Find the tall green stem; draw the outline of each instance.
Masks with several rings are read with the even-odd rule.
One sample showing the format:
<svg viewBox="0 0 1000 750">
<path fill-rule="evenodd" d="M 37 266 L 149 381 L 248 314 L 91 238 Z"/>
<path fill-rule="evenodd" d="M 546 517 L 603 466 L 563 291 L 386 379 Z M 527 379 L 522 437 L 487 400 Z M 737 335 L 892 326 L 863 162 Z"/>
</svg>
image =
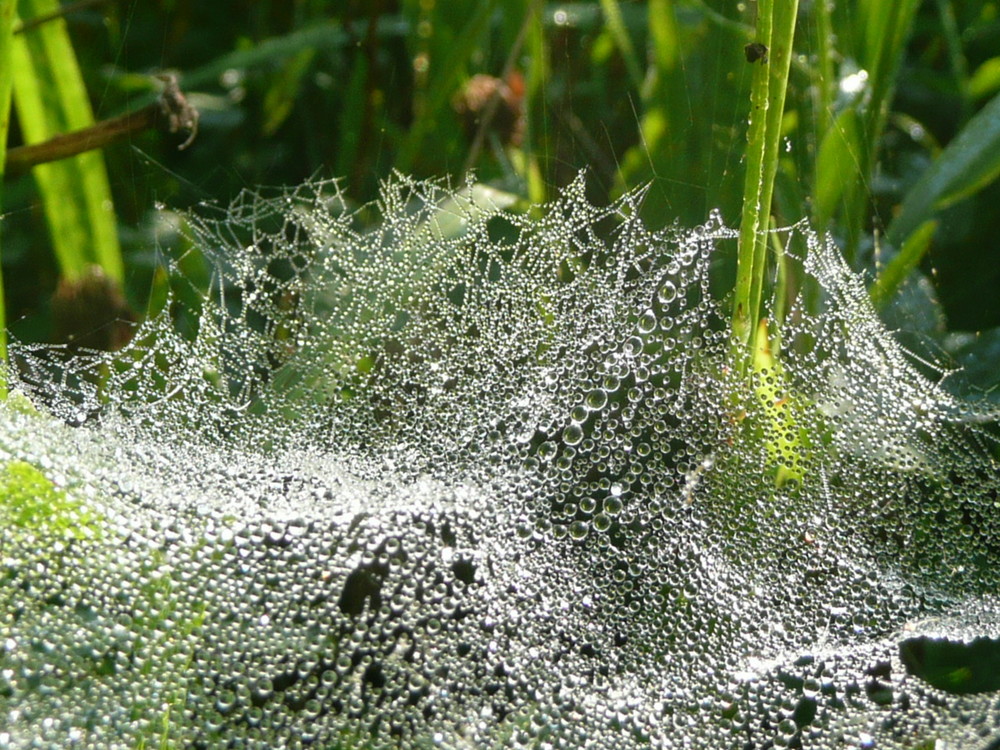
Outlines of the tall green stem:
<svg viewBox="0 0 1000 750">
<path fill-rule="evenodd" d="M 743 207 L 739 240 L 737 279 L 734 299 L 733 328 L 736 344 L 740 349 L 738 361 L 747 362 L 754 349 L 760 314 L 772 194 L 777 167 L 781 133 L 781 123 L 788 80 L 798 0 L 759 0 L 756 43 L 766 46 L 767 54 L 755 64 L 751 92 L 751 111 L 748 135 L 747 164 Z"/>
<path fill-rule="evenodd" d="M 833 0 L 817 0 L 812 7 L 814 38 L 817 62 L 812 83 L 817 132 L 820 138 L 829 130 L 833 119 L 833 106 L 836 82 L 834 67 L 835 52 L 832 45 L 833 34 L 830 5 Z"/>
<path fill-rule="evenodd" d="M 3 176 L 6 162 L 6 148 L 11 112 L 11 100 L 13 80 L 12 52 L 13 48 L 13 28 L 16 0 L 0 0 L 0 199 L 2 199 Z M 7 385 L 5 367 L 7 363 L 7 349 L 5 303 L 3 292 L 2 272 L 0 272 L 0 397 L 5 396 Z"/>
</svg>

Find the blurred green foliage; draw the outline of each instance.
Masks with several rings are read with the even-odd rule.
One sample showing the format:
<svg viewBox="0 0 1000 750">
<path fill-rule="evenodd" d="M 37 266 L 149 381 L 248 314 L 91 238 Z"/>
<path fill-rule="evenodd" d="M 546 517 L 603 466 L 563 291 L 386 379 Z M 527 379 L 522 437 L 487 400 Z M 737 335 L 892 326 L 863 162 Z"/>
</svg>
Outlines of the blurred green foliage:
<svg viewBox="0 0 1000 750">
<path fill-rule="evenodd" d="M 124 256 L 126 298 L 139 315 L 163 289 L 163 253 L 184 253 L 171 214 L 157 214 L 156 203 L 178 210 L 209 200 L 225 204 L 243 187 L 297 184 L 313 176 L 340 176 L 347 199 L 359 206 L 376 197 L 379 183 L 397 169 L 418 177 L 450 175 L 456 183 L 472 168 L 478 179 L 534 203 L 546 199 L 586 167 L 591 200 L 603 204 L 621 192 L 648 183 L 643 212 L 651 225 L 702 223 L 716 207 L 731 226 L 740 222 L 751 73 L 744 47 L 753 40 L 756 4 L 711 0 L 594 0 L 570 3 L 506 0 L 458 3 L 441 0 L 235 0 L 223 6 L 179 0 L 124 0 L 94 5 L 67 15 L 68 27 L 97 119 L 144 107 L 156 96 L 153 74 L 173 70 L 202 117 L 198 138 L 188 151 L 176 151 L 180 139 L 148 131 L 104 150 Z M 982 108 L 996 109 L 1000 81 L 1000 4 L 995 0 L 945 0 L 886 3 L 879 0 L 804 0 L 800 6 L 772 213 L 780 226 L 807 217 L 834 235 L 854 265 L 873 281 L 882 266 L 891 265 L 876 296 L 883 305 L 914 271 L 931 277 L 951 328 L 978 330 L 1000 325 L 1000 265 L 993 260 L 1000 226 L 996 125 L 965 131 L 963 148 L 949 148 Z M 37 184 L 28 175 L 5 182 L 3 257 L 12 327 L 20 337 L 42 341 L 54 336 L 50 300 L 60 274 L 43 226 Z M 718 289 L 732 288 L 736 248 L 719 258 Z M 15 117 L 10 146 L 25 137 Z M 905 226 L 893 225 L 902 206 Z"/>
<path fill-rule="evenodd" d="M 32 533 L 41 538 L 87 539 L 101 536 L 101 529 L 94 514 L 76 499 L 67 496 L 66 492 L 58 488 L 36 467 L 23 461 L 11 461 L 0 467 L 0 521 L 8 534 Z"/>
</svg>

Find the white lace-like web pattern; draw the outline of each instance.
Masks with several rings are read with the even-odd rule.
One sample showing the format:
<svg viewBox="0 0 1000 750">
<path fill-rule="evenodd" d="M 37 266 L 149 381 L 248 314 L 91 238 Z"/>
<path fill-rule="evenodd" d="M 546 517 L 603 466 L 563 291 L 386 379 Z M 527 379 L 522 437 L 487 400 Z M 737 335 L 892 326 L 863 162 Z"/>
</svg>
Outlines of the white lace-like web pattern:
<svg viewBox="0 0 1000 750">
<path fill-rule="evenodd" d="M 526 211 L 503 208 L 505 197 L 472 183 L 458 190 L 396 177 L 376 205 L 348 211 L 334 183 L 314 183 L 271 199 L 251 194 L 217 217 L 188 216 L 187 233 L 213 279 L 189 332 L 174 325 L 181 292 L 141 326 L 124 351 L 64 361 L 45 347 L 15 347 L 16 385 L 41 411 L 16 397 L 0 410 L 0 448 L 9 496 L 0 551 L 0 747 L 706 747 L 987 747 L 1000 736 L 1000 695 L 945 693 L 905 670 L 901 641 L 928 634 L 962 641 L 1000 637 L 997 447 L 989 425 L 919 372 L 876 319 L 863 286 L 827 244 L 796 228 L 808 251 L 804 264 L 791 259 L 813 301 L 795 300 L 786 316 L 780 366 L 741 384 L 730 353 L 725 306 L 711 296 L 708 273 L 717 244 L 735 241 L 717 217 L 699 229 L 650 232 L 636 217 L 640 193 L 601 209 L 586 202 L 582 176 L 551 205 Z M 61 497 L 53 508 L 28 512 L 32 497 Z M 169 269 L 181 288 L 181 262 Z"/>
</svg>

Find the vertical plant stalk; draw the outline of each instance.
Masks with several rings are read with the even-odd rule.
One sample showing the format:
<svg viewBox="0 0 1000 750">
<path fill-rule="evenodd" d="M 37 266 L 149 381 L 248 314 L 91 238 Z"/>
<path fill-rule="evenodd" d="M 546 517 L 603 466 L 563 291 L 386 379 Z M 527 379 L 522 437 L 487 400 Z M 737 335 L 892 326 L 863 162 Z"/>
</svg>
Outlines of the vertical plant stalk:
<svg viewBox="0 0 1000 750">
<path fill-rule="evenodd" d="M 759 0 L 756 43 L 767 47 L 767 53 L 755 64 L 751 88 L 751 112 L 748 132 L 747 165 L 739 240 L 737 276 L 734 301 L 733 330 L 738 361 L 744 370 L 755 349 L 765 271 L 770 209 L 779 152 L 782 119 L 790 65 L 798 0 Z"/>
<path fill-rule="evenodd" d="M 432 80 L 421 96 L 415 98 L 415 118 L 406 137 L 402 142 L 396 159 L 395 168 L 400 172 L 405 173 L 410 171 L 438 119 L 449 116 L 446 110 L 448 103 L 458 84 L 463 68 L 475 49 L 488 25 L 498 0 L 486 0 L 476 6 L 475 12 L 470 13 L 469 20 L 458 35 L 456 42 L 443 61 L 432 60 Z"/>
<path fill-rule="evenodd" d="M 545 152 L 545 136 L 544 115 L 540 115 L 544 110 L 545 93 L 549 78 L 549 50 L 543 19 L 544 6 L 536 13 L 532 14 L 525 44 L 526 55 L 524 107 L 525 111 L 525 134 L 521 149 L 523 153 L 523 168 L 529 201 L 534 205 L 541 205 L 546 202 L 547 186 L 543 178 L 538 155 Z"/>
<path fill-rule="evenodd" d="M 613 40 L 621 55 L 633 87 L 637 90 L 641 90 L 643 86 L 643 74 L 639 59 L 627 30 L 618 0 L 599 0 L 605 19 L 605 24 Z"/>
<path fill-rule="evenodd" d="M 106 275 L 120 284 L 125 279 L 109 182 L 102 154 L 91 150 L 69 159 L 35 166 L 33 175 L 41 197 L 52 244 L 63 277 L 72 280 L 83 278 L 89 265 L 99 265 Z M 14 99 L 25 145 L 42 143 L 57 135 L 91 127 L 94 123 L 93 113 L 76 55 L 64 20 L 60 18 L 15 37 L 12 49 Z M 49 15 L 59 9 L 58 0 L 18 0 L 19 16 L 27 19 Z"/>
<path fill-rule="evenodd" d="M 6 164 L 6 149 L 11 113 L 11 104 L 13 81 L 13 29 L 16 0 L 0 0 L 0 209 L 2 209 L 2 198 L 3 176 Z M 0 271 L 0 397 L 6 396 L 7 388 L 6 366 L 8 361 L 7 350 L 6 321 L 2 273 Z M 0 237 L 2 237 L 2 218 L 0 218 Z"/>
<path fill-rule="evenodd" d="M 830 4 L 833 0 L 817 0 L 812 6 L 814 33 L 814 43 L 817 61 L 813 78 L 814 107 L 816 122 L 816 131 L 819 135 L 819 140 L 829 129 L 833 122 L 834 89 L 836 84 L 834 65 L 834 51 L 832 43 L 833 34 Z"/>
<path fill-rule="evenodd" d="M 845 179 L 843 219 L 841 223 L 846 230 L 845 257 L 853 265 L 865 228 L 865 221 L 871 199 L 870 184 L 877 157 L 879 142 L 885 129 L 897 77 L 904 54 L 904 47 L 920 4 L 919 0 L 898 0 L 894 2 L 879 0 L 859 0 L 857 12 L 863 23 L 862 48 L 867 56 L 862 58 L 867 69 L 870 90 L 867 94 L 867 104 L 859 111 L 862 126 L 855 175 Z"/>
<path fill-rule="evenodd" d="M 490 125 L 497 112 L 502 99 L 500 87 L 497 87 L 483 109 L 479 117 L 480 121 L 465 161 L 463 172 L 468 173 L 474 166 L 482 149 Z M 514 71 L 526 38 L 531 27 L 536 21 L 541 12 L 541 3 L 537 0 L 531 0 L 526 10 L 524 18 L 505 61 L 500 77 L 501 81 L 507 82 Z"/>
</svg>

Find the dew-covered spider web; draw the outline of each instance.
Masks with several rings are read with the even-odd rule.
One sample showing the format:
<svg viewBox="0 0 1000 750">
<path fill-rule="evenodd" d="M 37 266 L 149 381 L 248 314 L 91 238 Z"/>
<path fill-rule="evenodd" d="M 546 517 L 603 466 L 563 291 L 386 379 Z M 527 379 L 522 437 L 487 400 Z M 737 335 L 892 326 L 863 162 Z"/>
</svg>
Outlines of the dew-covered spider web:
<svg viewBox="0 0 1000 750">
<path fill-rule="evenodd" d="M 185 230 L 213 276 L 189 331 L 177 327 L 179 292 L 118 353 L 62 357 L 59 349 L 16 346 L 13 395 L 0 410 L 3 535 L 0 547 L 0 747 L 632 748 L 987 748 L 1000 741 L 1000 690 L 980 668 L 1000 634 L 1000 482 L 994 426 L 986 409 L 949 394 L 947 371 L 930 378 L 878 320 L 863 285 L 830 246 L 798 226 L 806 257 L 789 259 L 803 282 L 784 313 L 781 342 L 749 363 L 732 359 L 726 300 L 713 298 L 708 281 L 714 251 L 734 237 L 718 217 L 695 229 L 647 230 L 636 216 L 641 193 L 600 208 L 586 202 L 582 177 L 549 206 L 517 212 L 480 184 L 457 189 L 396 177 L 376 205 L 348 211 L 334 183 L 316 183 L 271 197 L 248 195 L 224 212 L 187 217 Z M 914 665 L 933 637 L 988 653 L 962 673 L 936 677 Z M 184 266 L 175 257 L 168 271 L 181 287 Z"/>
</svg>

